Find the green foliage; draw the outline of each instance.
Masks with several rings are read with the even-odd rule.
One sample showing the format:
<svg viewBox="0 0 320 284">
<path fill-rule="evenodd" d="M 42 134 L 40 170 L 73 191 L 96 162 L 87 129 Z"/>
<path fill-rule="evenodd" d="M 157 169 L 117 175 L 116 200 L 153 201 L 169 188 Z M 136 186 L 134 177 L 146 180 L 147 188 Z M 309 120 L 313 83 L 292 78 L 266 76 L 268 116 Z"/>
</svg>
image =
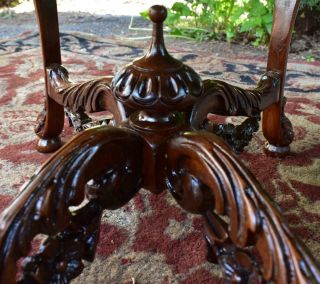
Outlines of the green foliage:
<svg viewBox="0 0 320 284">
<path fill-rule="evenodd" d="M 309 62 L 314 62 L 315 60 L 315 56 L 312 54 L 307 54 L 305 57 L 306 61 Z"/>
<path fill-rule="evenodd" d="M 177 36 L 192 38 L 198 40 L 205 40 L 213 38 L 220 39 L 226 39 L 229 41 L 235 38 L 245 37 L 255 45 L 268 42 L 272 26 L 272 19 L 274 0 L 186 0 L 182 2 L 175 2 L 168 12 L 168 16 L 166 23 L 170 30 L 170 33 Z"/>
<path fill-rule="evenodd" d="M 13 7 L 17 5 L 22 1 L 18 0 L 0 0 L 0 8 L 4 8 L 4 7 L 8 8 L 9 7 Z"/>
<path fill-rule="evenodd" d="M 320 0 L 301 0 L 301 2 L 300 6 L 302 9 L 305 8 L 309 8 L 311 10 L 316 9 L 314 10 L 319 10 L 320 12 Z"/>
</svg>

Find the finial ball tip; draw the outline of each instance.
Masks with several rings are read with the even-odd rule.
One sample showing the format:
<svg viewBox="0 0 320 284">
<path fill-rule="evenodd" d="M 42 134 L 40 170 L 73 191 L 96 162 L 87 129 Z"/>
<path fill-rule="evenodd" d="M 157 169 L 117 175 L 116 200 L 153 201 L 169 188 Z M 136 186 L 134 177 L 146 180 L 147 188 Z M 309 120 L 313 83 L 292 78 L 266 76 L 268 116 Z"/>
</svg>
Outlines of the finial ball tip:
<svg viewBox="0 0 320 284">
<path fill-rule="evenodd" d="M 167 11 L 166 7 L 165 7 L 161 5 L 153 5 L 149 10 L 149 16 L 152 22 L 156 23 L 160 23 L 164 22 L 167 16 Z"/>
</svg>

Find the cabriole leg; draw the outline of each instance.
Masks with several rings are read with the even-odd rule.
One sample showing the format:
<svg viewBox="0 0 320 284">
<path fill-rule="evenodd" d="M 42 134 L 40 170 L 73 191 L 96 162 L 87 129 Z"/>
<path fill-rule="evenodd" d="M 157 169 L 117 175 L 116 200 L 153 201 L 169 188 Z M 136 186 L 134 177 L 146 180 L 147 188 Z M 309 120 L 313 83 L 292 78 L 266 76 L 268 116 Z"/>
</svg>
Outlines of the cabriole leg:
<svg viewBox="0 0 320 284">
<path fill-rule="evenodd" d="M 64 123 L 64 111 L 63 107 L 57 103 L 49 96 L 50 92 L 54 92 L 54 90 L 49 83 L 49 79 L 47 76 L 46 68 L 53 64 L 61 64 L 59 32 L 56 0 L 52 0 L 48 1 L 44 0 L 34 0 L 35 7 L 38 21 L 44 66 L 45 86 L 45 106 L 43 111 L 39 114 L 35 128 L 35 132 L 40 138 L 38 143 L 37 150 L 41 152 L 53 152 L 61 146 L 61 141 L 59 136 L 62 131 Z"/>
<path fill-rule="evenodd" d="M 287 62 L 293 28 L 298 10 L 300 0 L 276 0 L 275 3 L 273 26 L 270 42 L 267 70 L 272 70 L 280 72 L 281 76 L 281 83 L 279 100 L 263 111 L 263 133 L 268 142 L 266 146 L 266 151 L 267 153 L 279 156 L 287 154 L 290 150 L 289 146 L 293 140 L 293 131 L 291 123 L 284 113 L 285 102 L 284 91 Z"/>
</svg>

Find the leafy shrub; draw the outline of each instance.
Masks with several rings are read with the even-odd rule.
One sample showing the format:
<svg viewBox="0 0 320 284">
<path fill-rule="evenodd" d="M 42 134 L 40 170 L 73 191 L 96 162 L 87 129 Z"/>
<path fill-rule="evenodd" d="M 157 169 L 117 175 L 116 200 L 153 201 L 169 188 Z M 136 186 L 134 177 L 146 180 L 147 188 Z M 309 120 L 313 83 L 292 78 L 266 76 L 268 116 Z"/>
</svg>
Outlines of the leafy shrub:
<svg viewBox="0 0 320 284">
<path fill-rule="evenodd" d="M 320 34 L 319 32 L 320 20 L 320 0 L 301 0 L 300 10 L 298 14 L 296 22 L 295 29 L 298 35 L 302 36 L 305 35 L 313 35 Z"/>
<path fill-rule="evenodd" d="M 177 36 L 192 38 L 199 40 L 204 40 L 214 38 L 231 40 L 236 37 L 244 36 L 255 44 L 263 43 L 268 41 L 272 26 L 272 17 L 274 0 L 186 0 L 183 2 L 175 2 L 168 12 L 168 17 L 166 23 L 170 30 L 170 33 Z"/>
<path fill-rule="evenodd" d="M 320 0 L 301 0 L 301 4 L 300 5 L 301 9 L 308 8 L 312 10 L 314 9 L 316 10 L 320 10 Z"/>
<path fill-rule="evenodd" d="M 9 7 L 13 7 L 19 4 L 20 2 L 20 0 L 0 0 L 0 8 Z"/>
</svg>

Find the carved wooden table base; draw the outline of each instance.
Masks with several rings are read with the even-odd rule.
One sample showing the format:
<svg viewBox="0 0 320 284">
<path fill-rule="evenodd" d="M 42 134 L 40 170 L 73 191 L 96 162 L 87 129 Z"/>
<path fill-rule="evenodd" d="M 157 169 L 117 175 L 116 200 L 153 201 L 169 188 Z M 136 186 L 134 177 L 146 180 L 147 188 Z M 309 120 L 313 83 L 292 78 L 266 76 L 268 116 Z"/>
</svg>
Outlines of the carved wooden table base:
<svg viewBox="0 0 320 284">
<path fill-rule="evenodd" d="M 318 264 L 306 248 L 293 235 L 283 221 L 279 211 L 254 177 L 236 157 L 222 139 L 207 130 L 220 134 L 237 150 L 241 150 L 248 142 L 257 127 L 257 120 L 262 110 L 279 101 L 281 89 L 281 73 L 270 70 L 266 72 L 254 90 L 244 90 L 220 81 L 210 80 L 202 81 L 195 71 L 169 55 L 164 45 L 162 26 L 167 12 L 163 6 L 153 6 L 148 13 L 154 24 L 152 44 L 146 55 L 130 64 L 113 78 L 106 77 L 75 85 L 69 81 L 67 72 L 59 63 L 47 67 L 48 97 L 59 105 L 63 105 L 75 117 L 74 121 L 84 121 L 88 118 L 84 113 L 108 109 L 113 115 L 113 126 L 98 126 L 83 131 L 53 155 L 49 161 L 35 174 L 14 201 L 2 214 L 0 222 L 0 283 L 16 283 L 16 262 L 23 257 L 23 279 L 18 283 L 67 283 L 80 274 L 83 268 L 83 260 L 93 261 L 98 240 L 102 210 L 119 208 L 131 200 L 142 187 L 156 194 L 168 189 L 177 202 L 188 212 L 202 215 L 206 225 L 205 238 L 208 245 L 208 259 L 221 265 L 225 276 L 229 281 L 241 283 L 268 282 L 273 283 L 320 283 L 320 274 Z M 206 116 L 211 112 L 226 115 L 243 115 L 249 117 L 243 125 L 237 127 L 212 125 Z M 48 136 L 48 115 L 42 115 L 37 131 L 44 141 L 55 140 L 54 135 Z M 31 242 L 39 233 L 49 236 L 35 255 L 28 257 Z"/>
</svg>

